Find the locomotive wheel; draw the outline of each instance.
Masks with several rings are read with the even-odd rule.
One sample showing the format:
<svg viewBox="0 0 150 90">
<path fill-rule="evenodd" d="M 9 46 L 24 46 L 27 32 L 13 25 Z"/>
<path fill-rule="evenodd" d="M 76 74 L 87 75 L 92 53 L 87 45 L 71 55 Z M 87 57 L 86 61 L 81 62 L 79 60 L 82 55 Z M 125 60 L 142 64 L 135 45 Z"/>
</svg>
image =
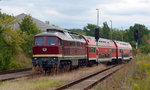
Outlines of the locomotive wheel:
<svg viewBox="0 0 150 90">
<path fill-rule="evenodd" d="M 36 71 L 35 67 L 36 68 L 37 67 L 32 66 L 32 75 L 34 75 Z"/>
<path fill-rule="evenodd" d="M 67 70 L 67 63 L 65 63 L 64 66 L 64 72 L 68 71 Z"/>
<path fill-rule="evenodd" d="M 66 61 L 67 62 L 61 62 L 60 68 L 61 72 L 64 72 L 72 70 L 71 69 L 71 63 Z"/>
<path fill-rule="evenodd" d="M 67 65 L 66 71 L 70 71 L 71 70 L 71 66 L 69 62 Z"/>
<path fill-rule="evenodd" d="M 45 75 L 46 74 L 46 70 L 43 69 L 42 66 L 40 66 L 39 71 L 43 74 Z"/>
<path fill-rule="evenodd" d="M 51 70 L 52 73 L 56 74 L 58 71 L 57 65 L 55 64 L 54 64 L 52 69 Z"/>
<path fill-rule="evenodd" d="M 67 71 L 66 70 L 66 63 L 64 61 L 63 66 L 63 72 Z"/>
</svg>

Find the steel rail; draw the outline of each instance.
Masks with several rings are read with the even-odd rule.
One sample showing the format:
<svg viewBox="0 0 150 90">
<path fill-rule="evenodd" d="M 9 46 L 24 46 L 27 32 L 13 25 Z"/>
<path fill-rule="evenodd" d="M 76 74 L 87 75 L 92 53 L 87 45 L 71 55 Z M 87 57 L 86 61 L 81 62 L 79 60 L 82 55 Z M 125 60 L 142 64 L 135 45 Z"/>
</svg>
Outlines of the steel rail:
<svg viewBox="0 0 150 90">
<path fill-rule="evenodd" d="M 122 68 L 124 67 L 122 66 L 119 68 L 118 68 L 112 72 L 107 75 L 103 76 L 103 77 L 98 79 L 98 80 L 84 88 L 83 90 L 88 90 L 95 86 L 96 85 L 100 82 L 103 82 L 101 81 L 105 80 L 113 74 Z"/>
<path fill-rule="evenodd" d="M 25 68 L 21 69 L 11 70 L 4 71 L 2 71 L 1 70 L 0 75 L 13 73 L 25 71 L 32 70 L 32 68 Z"/>
<path fill-rule="evenodd" d="M 4 79 L 1 79 L 0 81 L 4 82 L 5 81 L 12 80 L 20 78 L 32 76 L 31 74 L 22 76 L 17 77 L 13 77 Z"/>
<path fill-rule="evenodd" d="M 106 71 L 112 68 L 117 66 L 118 65 L 115 65 L 108 67 L 104 69 L 97 72 L 92 73 L 86 76 L 71 82 L 64 85 L 55 89 L 56 90 L 60 90 L 67 89 L 67 88 L 72 86 L 80 82 L 90 78 L 97 75 L 98 74 Z"/>
</svg>

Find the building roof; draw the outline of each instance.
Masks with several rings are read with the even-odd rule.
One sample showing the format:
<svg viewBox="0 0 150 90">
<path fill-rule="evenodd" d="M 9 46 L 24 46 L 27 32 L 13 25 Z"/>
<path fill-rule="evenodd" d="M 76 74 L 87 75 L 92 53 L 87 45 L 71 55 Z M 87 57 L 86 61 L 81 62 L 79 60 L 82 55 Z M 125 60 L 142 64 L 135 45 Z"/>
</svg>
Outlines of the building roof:
<svg viewBox="0 0 150 90">
<path fill-rule="evenodd" d="M 41 29 L 42 32 L 44 32 L 48 29 L 54 29 L 65 30 L 59 27 L 55 26 L 54 26 L 47 24 L 42 21 L 35 18 L 31 16 L 33 20 L 33 22 L 35 22 L 38 28 Z M 21 13 L 23 14 L 20 14 L 16 16 L 15 17 L 19 19 L 19 23 L 23 20 L 22 19 L 28 14 Z M 13 27 L 17 28 L 18 29 L 19 29 L 19 25 L 17 22 Z"/>
</svg>

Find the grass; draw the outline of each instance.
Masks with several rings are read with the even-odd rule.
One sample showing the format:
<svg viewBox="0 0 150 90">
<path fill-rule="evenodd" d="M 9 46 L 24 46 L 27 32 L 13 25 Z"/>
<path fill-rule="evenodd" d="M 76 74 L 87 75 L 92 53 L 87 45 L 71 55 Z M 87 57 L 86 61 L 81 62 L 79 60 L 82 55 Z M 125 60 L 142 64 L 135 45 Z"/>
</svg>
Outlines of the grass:
<svg viewBox="0 0 150 90">
<path fill-rule="evenodd" d="M 32 67 L 32 62 L 31 58 L 26 56 L 25 54 L 21 53 L 19 54 L 14 57 L 10 58 L 8 56 L 8 59 L 5 58 L 5 59 L 0 60 L 0 71 L 10 70 L 14 70 L 20 68 L 27 68 Z"/>
<path fill-rule="evenodd" d="M 139 55 L 140 56 L 134 58 L 130 63 L 126 65 L 126 67 L 120 70 L 115 74 L 107 80 L 103 82 L 98 84 L 94 89 L 97 90 L 150 90 L 150 56 L 144 55 L 143 54 Z"/>
<path fill-rule="evenodd" d="M 41 79 L 31 80 L 23 81 L 25 80 L 21 81 L 17 82 L 19 81 L 12 82 L 8 81 L 1 84 L 0 86 L 0 90 L 45 90 L 47 88 L 58 87 L 62 85 L 58 82 L 54 80 L 50 80 L 43 78 L 39 78 Z"/>
<path fill-rule="evenodd" d="M 55 75 L 50 75 L 42 76 L 38 78 L 34 77 L 36 78 L 30 79 L 29 80 L 23 79 L 23 78 L 18 81 L 13 81 L 13 82 L 11 81 L 0 83 L 0 90 L 53 90 L 53 89 L 62 85 L 73 80 L 85 75 L 89 73 L 91 73 L 103 68 L 105 68 L 105 65 L 103 65 L 99 64 L 101 65 L 90 67 L 88 67 L 84 68 L 86 67 L 79 68 L 76 70 L 71 71 L 71 72 L 60 73 Z"/>
</svg>

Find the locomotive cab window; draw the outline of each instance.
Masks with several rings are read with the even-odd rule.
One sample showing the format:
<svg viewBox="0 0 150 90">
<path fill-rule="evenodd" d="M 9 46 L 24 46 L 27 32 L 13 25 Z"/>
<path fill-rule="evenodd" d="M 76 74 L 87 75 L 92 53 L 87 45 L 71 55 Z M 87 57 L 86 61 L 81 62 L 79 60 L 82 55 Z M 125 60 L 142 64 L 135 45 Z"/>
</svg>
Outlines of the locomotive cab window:
<svg viewBox="0 0 150 90">
<path fill-rule="evenodd" d="M 56 45 L 56 38 L 47 38 L 46 41 L 46 45 Z"/>
<path fill-rule="evenodd" d="M 44 38 L 40 37 L 39 37 L 35 39 L 35 45 L 44 45 Z"/>
</svg>

